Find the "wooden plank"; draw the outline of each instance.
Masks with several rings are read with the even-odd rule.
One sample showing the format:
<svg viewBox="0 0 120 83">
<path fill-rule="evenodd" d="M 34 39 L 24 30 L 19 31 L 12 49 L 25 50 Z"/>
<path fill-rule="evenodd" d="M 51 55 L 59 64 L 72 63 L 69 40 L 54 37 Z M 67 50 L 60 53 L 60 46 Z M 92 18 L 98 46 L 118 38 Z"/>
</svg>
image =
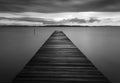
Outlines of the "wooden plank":
<svg viewBox="0 0 120 83">
<path fill-rule="evenodd" d="M 98 70 L 79 49 L 75 46 L 67 36 L 61 31 L 55 31 L 43 45 L 38 51 L 35 55 L 26 65 L 23 69 L 16 77 L 13 81 L 13 83 L 70 83 L 74 82 L 79 83 L 109 83 L 109 82 L 105 76 L 99 71 Z"/>
</svg>

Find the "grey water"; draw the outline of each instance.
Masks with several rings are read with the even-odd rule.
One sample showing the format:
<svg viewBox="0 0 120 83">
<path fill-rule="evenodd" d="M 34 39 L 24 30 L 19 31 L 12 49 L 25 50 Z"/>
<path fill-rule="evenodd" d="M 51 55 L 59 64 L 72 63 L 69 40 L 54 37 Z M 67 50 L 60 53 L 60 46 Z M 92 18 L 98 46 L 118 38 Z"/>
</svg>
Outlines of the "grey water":
<svg viewBox="0 0 120 83">
<path fill-rule="evenodd" d="M 11 83 L 11 82 L 14 78 L 21 70 L 25 65 L 34 55 L 37 51 L 44 43 L 55 30 L 60 30 L 64 32 L 70 39 L 91 61 L 110 81 L 112 83 L 120 83 L 120 27 L 29 27 L 1 27 L 0 30 L 0 83 Z"/>
</svg>

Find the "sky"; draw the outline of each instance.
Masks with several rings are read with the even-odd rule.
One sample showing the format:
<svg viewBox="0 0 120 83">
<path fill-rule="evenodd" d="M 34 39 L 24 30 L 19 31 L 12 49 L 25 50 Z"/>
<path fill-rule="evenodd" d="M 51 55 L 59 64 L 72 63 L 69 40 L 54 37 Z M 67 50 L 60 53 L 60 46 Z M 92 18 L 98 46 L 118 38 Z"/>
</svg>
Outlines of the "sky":
<svg viewBox="0 0 120 83">
<path fill-rule="evenodd" d="M 120 25 L 120 4 L 120 0 L 0 0 L 0 23 L 2 24 L 6 23 L 11 24 L 11 23 L 18 24 L 24 22 L 27 24 L 32 23 L 30 22 L 37 24 L 53 24 L 70 24 L 74 25 L 72 24 L 92 25 Z M 13 20 L 12 21 L 12 22 L 9 21 Z"/>
</svg>

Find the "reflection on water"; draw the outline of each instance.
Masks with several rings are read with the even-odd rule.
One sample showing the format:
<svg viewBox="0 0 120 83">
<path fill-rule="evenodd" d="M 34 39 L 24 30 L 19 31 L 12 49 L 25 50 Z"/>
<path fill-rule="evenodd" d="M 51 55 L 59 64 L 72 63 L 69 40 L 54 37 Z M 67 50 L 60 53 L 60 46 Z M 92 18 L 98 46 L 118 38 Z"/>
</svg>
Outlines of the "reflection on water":
<svg viewBox="0 0 120 83">
<path fill-rule="evenodd" d="M 120 60 L 119 61 L 120 57 L 120 28 L 118 27 L 114 27 L 106 28 L 102 27 L 92 28 L 78 28 L 74 27 L 68 28 L 57 27 L 51 28 L 52 27 L 34 28 L 35 27 L 27 28 L 29 27 L 23 28 L 24 27 L 14 28 L 9 27 L 7 28 L 0 28 L 0 83 L 10 83 L 11 81 L 15 76 L 33 56 L 40 47 L 55 30 L 62 30 L 73 42 L 93 63 L 98 69 L 104 73 L 104 75 L 108 77 L 111 82 L 112 83 L 120 83 Z"/>
</svg>

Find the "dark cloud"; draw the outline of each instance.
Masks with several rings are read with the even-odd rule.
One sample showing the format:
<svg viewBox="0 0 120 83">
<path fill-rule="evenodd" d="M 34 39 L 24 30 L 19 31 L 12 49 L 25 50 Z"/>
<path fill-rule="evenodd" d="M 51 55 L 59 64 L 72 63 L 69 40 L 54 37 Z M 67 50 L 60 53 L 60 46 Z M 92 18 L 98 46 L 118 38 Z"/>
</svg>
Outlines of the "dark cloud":
<svg viewBox="0 0 120 83">
<path fill-rule="evenodd" d="M 3 12 L 1 11 L 8 12 L 23 12 L 27 11 L 28 12 L 73 12 L 88 11 L 120 11 L 120 0 L 0 0 L 0 11 Z"/>
<path fill-rule="evenodd" d="M 29 7 L 31 2 L 31 0 L 0 0 L 0 11 L 2 11 L 6 12 L 4 11 L 9 12 L 9 11 L 12 12 L 18 12 L 23 11 L 27 8 L 25 7 Z"/>
<path fill-rule="evenodd" d="M 100 20 L 94 17 L 91 17 L 88 21 L 89 23 L 100 22 Z"/>
<path fill-rule="evenodd" d="M 119 12 L 120 10 L 120 0 L 101 0 L 98 4 L 96 8 L 97 9 L 98 7 L 98 11 L 108 11 L 113 12 L 114 11 Z M 97 10 L 96 9 L 96 11 L 97 11 Z"/>
</svg>

